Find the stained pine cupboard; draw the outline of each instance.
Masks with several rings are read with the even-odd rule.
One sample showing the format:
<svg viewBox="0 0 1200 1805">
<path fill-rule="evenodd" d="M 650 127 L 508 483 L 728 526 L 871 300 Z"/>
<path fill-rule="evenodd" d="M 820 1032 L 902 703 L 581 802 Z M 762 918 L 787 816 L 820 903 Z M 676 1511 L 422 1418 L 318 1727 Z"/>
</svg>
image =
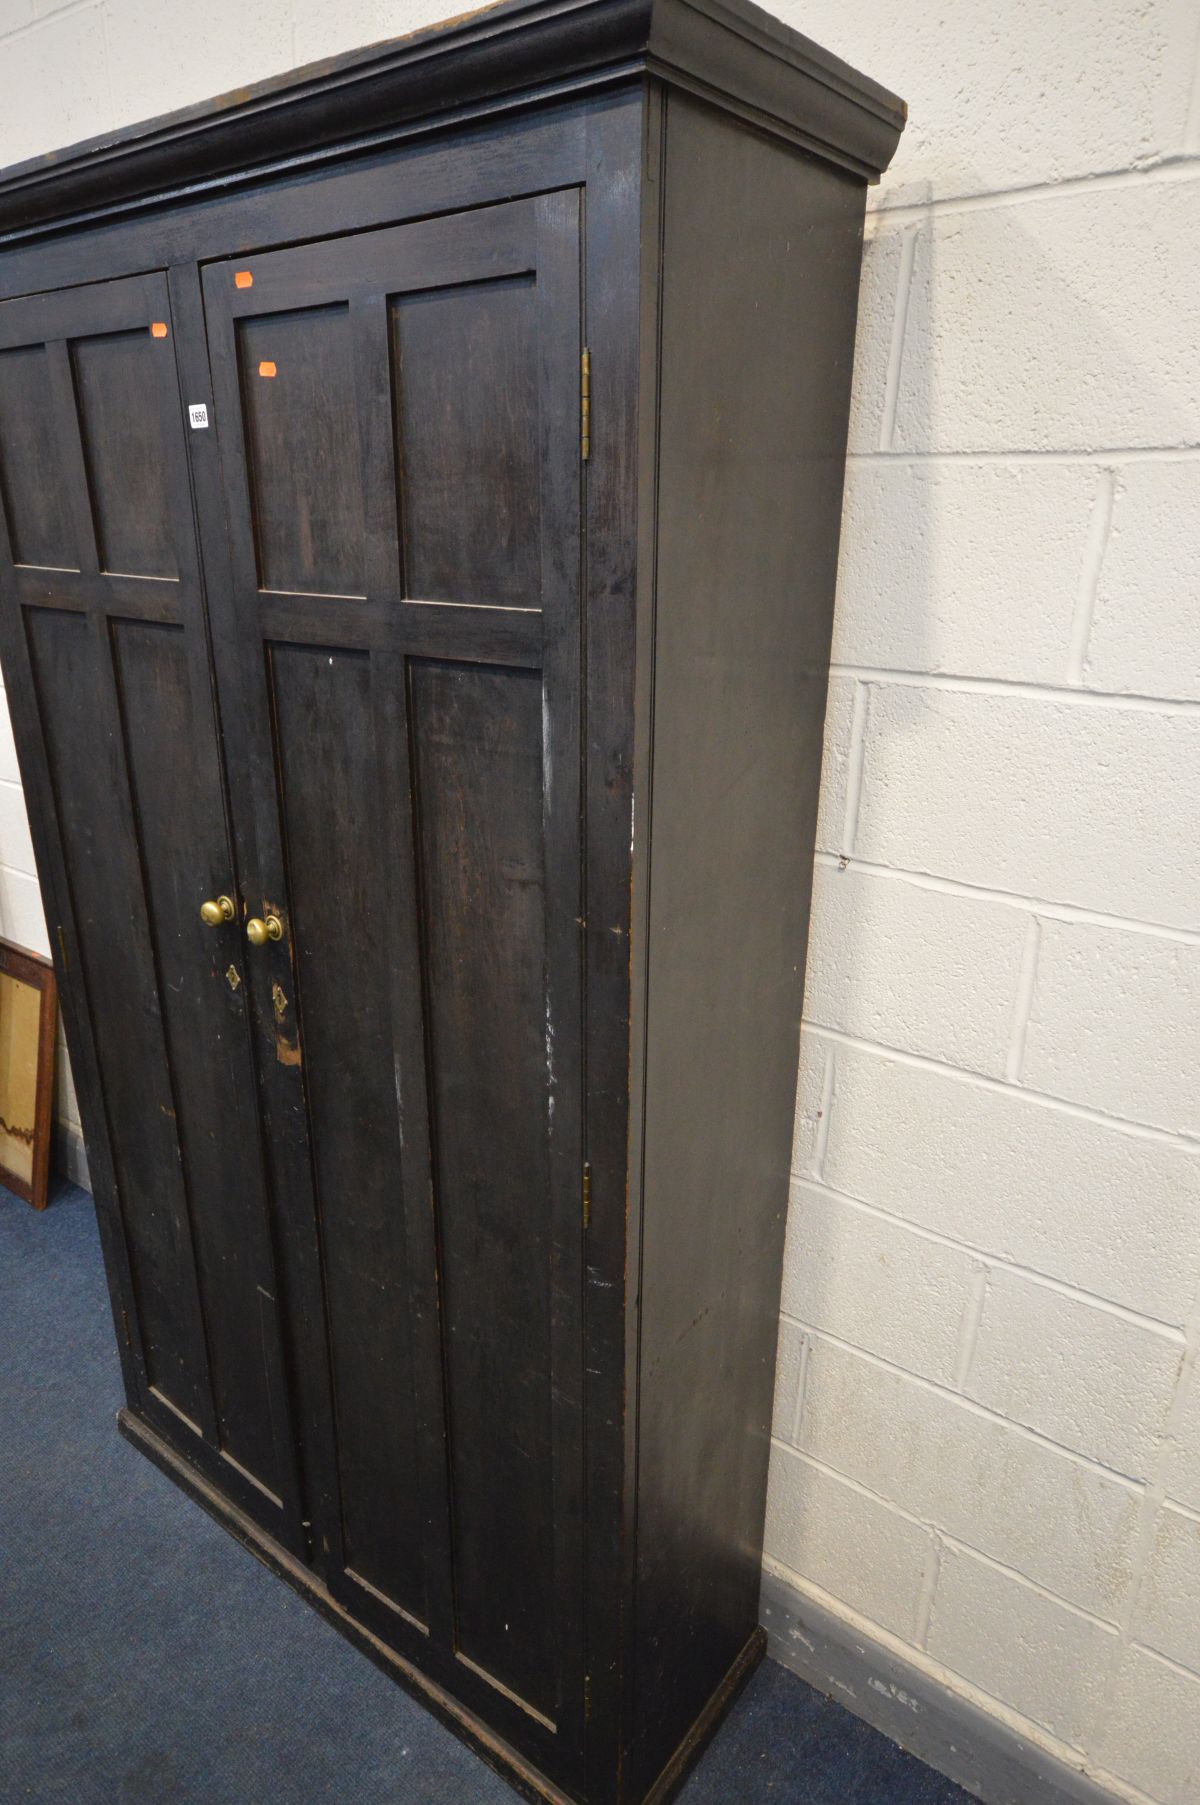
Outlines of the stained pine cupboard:
<svg viewBox="0 0 1200 1805">
<path fill-rule="evenodd" d="M 121 1430 L 233 1533 L 534 1798 L 604 1805 L 667 1800 L 762 1652 L 757 1605 L 787 1171 L 865 190 L 895 149 L 904 109 L 891 95 L 742 0 L 515 0 L 0 175 L 0 648 L 83 1116 L 127 1396 Z"/>
</svg>

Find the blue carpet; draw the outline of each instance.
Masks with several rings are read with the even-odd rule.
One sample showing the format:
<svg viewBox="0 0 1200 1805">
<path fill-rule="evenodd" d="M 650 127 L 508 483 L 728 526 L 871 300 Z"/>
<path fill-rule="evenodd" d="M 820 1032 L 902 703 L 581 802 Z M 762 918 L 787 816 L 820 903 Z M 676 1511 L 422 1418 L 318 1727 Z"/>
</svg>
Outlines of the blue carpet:
<svg viewBox="0 0 1200 1805">
<path fill-rule="evenodd" d="M 112 1418 L 122 1399 L 91 1198 L 67 1187 L 43 1217 L 0 1190 L 0 1801 L 69 1805 L 514 1805 L 512 1790 L 235 1543 L 117 1435 Z M 966 1795 L 775 1664 L 765 1663 L 679 1798 L 689 1805 L 971 1805 Z"/>
</svg>

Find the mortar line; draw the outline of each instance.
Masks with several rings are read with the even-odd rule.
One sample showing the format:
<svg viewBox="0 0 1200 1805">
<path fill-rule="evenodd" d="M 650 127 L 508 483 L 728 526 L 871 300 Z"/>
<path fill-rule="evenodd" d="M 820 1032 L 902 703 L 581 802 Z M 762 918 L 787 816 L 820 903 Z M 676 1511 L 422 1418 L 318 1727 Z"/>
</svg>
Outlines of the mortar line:
<svg viewBox="0 0 1200 1805">
<path fill-rule="evenodd" d="M 981 1264 L 973 1279 L 971 1292 L 964 1310 L 961 1325 L 953 1389 L 964 1395 L 977 1346 L 990 1285 L 990 1273 L 986 1264 Z"/>
<path fill-rule="evenodd" d="M 1200 1141 L 1197 1137 L 1138 1122 L 1022 1085 L 1015 1085 L 979 1072 L 969 1071 L 934 1058 L 856 1036 L 806 1018 L 804 1024 L 811 1033 L 829 1038 L 840 1044 L 898 1063 L 935 1072 L 952 1080 L 1029 1101 L 1039 1106 L 1051 1108 L 1065 1115 L 1111 1128 L 1132 1137 L 1170 1146 L 1191 1153 L 1200 1152 Z"/>
<path fill-rule="evenodd" d="M 846 792 L 842 834 L 842 851 L 847 857 L 851 854 L 857 833 L 865 760 L 866 733 L 870 704 L 870 683 L 856 676 L 854 700 L 846 769 Z"/>
<path fill-rule="evenodd" d="M 934 215 L 997 210 L 1016 203 L 1051 201 L 1083 194 L 1132 188 L 1174 185 L 1200 179 L 1200 171 L 1190 145 L 1187 149 L 1151 160 L 1137 167 L 1082 173 L 1054 182 L 1019 184 L 980 193 L 933 196 L 921 200 L 887 203 L 885 195 L 867 211 L 867 230 L 873 234 L 886 225 L 902 225 Z"/>
<path fill-rule="evenodd" d="M 969 1256 L 989 1267 L 1024 1278 L 1072 1301 L 1082 1303 L 1146 1331 L 1160 1335 L 1184 1348 L 1184 1326 L 1179 1322 L 1156 1316 L 1108 1297 L 1085 1286 L 1063 1279 L 988 1247 L 931 1229 L 891 1210 L 842 1190 L 825 1181 L 795 1175 L 793 1182 L 799 1189 L 808 1188 L 866 1214 L 906 1230 L 918 1238 Z M 785 1307 L 780 1312 L 802 1326 Z"/>
<path fill-rule="evenodd" d="M 1163 1504 L 1164 1512 L 1168 1511 L 1195 1525 L 1200 1526 L 1200 1506 L 1193 1506 L 1171 1495 L 1169 1490 Z"/>
<path fill-rule="evenodd" d="M 104 64 L 105 86 L 108 99 L 110 127 L 115 128 L 118 121 L 118 112 L 113 77 L 113 61 L 109 29 L 108 6 L 102 3 L 99 8 L 99 18 Z"/>
<path fill-rule="evenodd" d="M 930 1547 L 927 1553 L 920 1591 L 917 1599 L 914 1641 L 917 1648 L 926 1651 L 930 1631 L 933 1607 L 939 1579 L 944 1545 L 938 1529 L 931 1529 Z"/>
<path fill-rule="evenodd" d="M 1171 1671 L 1195 1683 L 1200 1680 L 1200 1671 L 1144 1643 L 1135 1640 L 1129 1645 L 1152 1660 L 1159 1663 Z"/>
<path fill-rule="evenodd" d="M 808 1331 L 797 1323 L 801 1330 L 802 1339 L 801 1344 L 800 1368 L 798 1376 L 797 1393 L 792 1424 L 792 1445 L 798 1453 L 803 1426 L 811 1348 L 811 1337 Z"/>
<path fill-rule="evenodd" d="M 812 1352 L 812 1337 L 802 1323 L 795 1323 L 801 1333 L 801 1343 L 799 1343 L 799 1378 L 796 1384 L 796 1418 L 792 1424 L 792 1443 L 799 1454 L 799 1437 L 805 1433 L 805 1406 L 808 1400 L 808 1357 Z"/>
<path fill-rule="evenodd" d="M 1005 1430 L 1019 1439 L 1036 1445 L 1130 1493 L 1140 1497 L 1145 1493 L 1146 1483 L 1065 1445 L 1052 1437 L 958 1392 L 943 1382 L 931 1379 L 825 1329 L 817 1329 L 810 1324 L 805 1326 L 815 1342 L 825 1342 L 883 1371 L 900 1378 L 920 1390 L 931 1393 L 965 1411 L 968 1415 Z"/>
<path fill-rule="evenodd" d="M 1028 680 L 908 669 L 831 661 L 830 674 L 850 677 L 872 684 L 893 683 L 899 686 L 935 689 L 967 694 L 971 693 L 999 695 L 1015 699 L 1051 700 L 1058 704 L 1104 708 L 1116 711 L 1192 715 L 1200 713 L 1200 698 L 1163 698 L 1123 692 L 1081 688 Z"/>
<path fill-rule="evenodd" d="M 1051 901 L 1039 896 L 1033 896 L 874 861 L 857 856 L 820 850 L 814 855 L 816 864 L 841 871 L 850 871 L 938 893 L 1003 904 L 1020 911 L 1032 911 L 1042 918 L 1159 938 L 1188 945 L 1200 945 L 1200 929 L 1188 929 L 1100 911 L 1069 903 Z"/>
<path fill-rule="evenodd" d="M 1200 1346 L 1200 1289 L 1196 1292 L 1184 1327 L 1184 1350 L 1176 1376 L 1170 1407 L 1156 1445 L 1140 1503 L 1128 1584 L 1117 1615 L 1118 1645 L 1087 1726 L 1089 1743 L 1098 1736 L 1111 1715 L 1121 1654 L 1139 1642 L 1134 1632 L 1154 1547 L 1160 1513 L 1167 1500 L 1168 1463 L 1177 1444 L 1177 1435 Z M 1170 1667 L 1179 1665 L 1167 1659 Z"/>
<path fill-rule="evenodd" d="M 18 878 L 28 883 L 38 885 L 38 879 L 36 873 L 0 861 L 0 872 L 6 876 Z"/>
<path fill-rule="evenodd" d="M 1018 468 L 1041 464 L 1060 465 L 1095 465 L 1149 462 L 1190 462 L 1200 457 L 1200 443 L 1189 442 L 1172 445 L 1137 446 L 1113 445 L 1085 448 L 1049 448 L 1027 447 L 905 450 L 901 451 L 876 449 L 847 451 L 847 463 L 892 463 L 900 467 L 956 465 L 995 465 Z"/>
<path fill-rule="evenodd" d="M 1030 1578 L 1018 1569 L 990 1555 L 959 1536 L 899 1504 L 803 1449 L 786 1444 L 773 1437 L 773 1446 L 792 1458 L 800 1460 L 822 1475 L 846 1486 L 848 1490 L 893 1513 L 911 1526 L 924 1530 L 941 1541 L 943 1557 L 946 1552 L 962 1554 L 1001 1574 L 1045 1600 L 1116 1636 L 1116 1627 L 1112 1619 L 1107 1619 Z"/>
<path fill-rule="evenodd" d="M 103 0 L 65 0 L 63 4 L 42 15 L 32 12 L 32 0 L 30 0 L 30 18 L 17 25 L 10 27 L 0 34 L 0 41 L 6 41 L 27 35 L 53 21 L 88 11 L 103 11 Z"/>
<path fill-rule="evenodd" d="M 1105 468 L 1101 472 L 1088 529 L 1081 566 L 1071 632 L 1067 679 L 1068 685 L 1081 686 L 1086 681 L 1087 660 L 1102 568 L 1110 537 L 1113 516 L 1116 476 L 1115 469 Z"/>
<path fill-rule="evenodd" d="M 1013 1009 L 1009 1043 L 1006 1060 L 1005 1074 L 1007 1082 L 1013 1085 L 1020 1083 L 1028 1031 L 1034 999 L 1038 969 L 1041 933 L 1040 921 L 1036 913 L 1032 913 L 1028 921 Z"/>
<path fill-rule="evenodd" d="M 819 1181 L 823 1180 L 824 1164 L 830 1129 L 830 1120 L 835 1088 L 835 1048 L 830 1044 L 826 1049 L 826 1061 L 823 1076 L 819 1118 L 814 1142 L 813 1177 Z"/>
<path fill-rule="evenodd" d="M 919 226 L 914 224 L 905 228 L 894 310 L 892 335 L 885 386 L 884 401 L 880 427 L 879 449 L 890 450 L 894 439 L 900 384 L 902 373 L 913 274 Z"/>
</svg>

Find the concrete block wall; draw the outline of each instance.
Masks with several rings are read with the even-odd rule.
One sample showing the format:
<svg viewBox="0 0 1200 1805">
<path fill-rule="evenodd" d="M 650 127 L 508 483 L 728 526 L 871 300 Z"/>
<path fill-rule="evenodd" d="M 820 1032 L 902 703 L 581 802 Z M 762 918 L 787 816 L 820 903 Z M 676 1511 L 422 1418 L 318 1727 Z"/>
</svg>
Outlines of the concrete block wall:
<svg viewBox="0 0 1200 1805">
<path fill-rule="evenodd" d="M 789 21 L 907 96 L 913 120 L 869 215 L 781 1336 L 767 1556 L 773 1576 L 1133 1805 L 1200 1802 L 1200 1036 L 1200 23 L 1193 0 L 1010 0 L 931 7 L 912 0 L 773 0 Z M 447 7 L 428 0 L 0 1 L 1 163 L 437 18 Z M 0 734 L 0 932 L 45 945 L 10 739 Z"/>
<path fill-rule="evenodd" d="M 870 201 L 785 1282 L 768 1538 L 771 1574 L 940 1683 L 1123 1801 L 1200 1802 L 1200 501 L 1200 19 L 1192 0 L 1016 0 L 930 9 L 912 0 L 805 0 L 786 7 L 790 21 L 906 95 L 913 118 L 892 171 Z"/>
</svg>

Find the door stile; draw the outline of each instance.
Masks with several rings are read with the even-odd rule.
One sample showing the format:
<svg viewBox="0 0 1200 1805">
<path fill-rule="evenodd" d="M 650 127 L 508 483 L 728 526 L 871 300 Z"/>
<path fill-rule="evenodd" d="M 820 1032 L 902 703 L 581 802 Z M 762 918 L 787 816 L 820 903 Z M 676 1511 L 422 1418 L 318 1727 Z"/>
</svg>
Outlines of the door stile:
<svg viewBox="0 0 1200 1805">
<path fill-rule="evenodd" d="M 295 1554 L 307 1553 L 303 1482 L 287 1351 L 287 1321 L 269 1150 L 257 1101 L 242 1085 L 243 1070 L 256 1069 L 252 1021 L 244 975 L 239 912 L 228 936 L 231 966 L 244 976 L 235 986 L 227 977 L 220 987 L 235 1046 L 211 1054 L 225 1059 L 231 1114 L 236 1115 L 245 1144 L 258 1152 L 269 1293 L 261 1283 L 257 1286 L 263 1327 L 262 1341 L 277 1465 L 281 1477 L 282 1539 Z M 230 772 L 220 710 L 211 621 L 206 603 L 203 567 L 204 550 L 184 426 L 188 413 L 181 356 L 203 349 L 204 338 L 192 329 L 180 333 L 175 356 L 175 381 L 160 391 L 164 438 L 178 492 L 187 498 L 194 530 L 180 547 L 180 572 L 190 680 L 198 708 L 205 708 L 218 754 L 217 775 L 228 868 L 195 873 L 198 894 L 228 893 L 238 906 L 243 894 L 241 873 L 247 869 L 230 794 Z M 167 278 L 167 310 L 172 332 L 177 326 L 171 275 Z M 214 946 L 214 963 L 222 964 L 227 948 Z M 224 1460 L 238 1466 L 227 1452 Z"/>
<path fill-rule="evenodd" d="M 257 957 L 242 934 L 246 915 L 262 913 L 268 887 L 275 897 L 282 893 L 282 850 L 276 838 L 271 859 L 264 853 L 271 816 L 258 803 L 263 790 L 273 803 L 276 785 L 265 677 L 266 651 L 254 620 L 238 607 L 234 573 L 234 524 L 227 514 L 221 459 L 231 457 L 212 424 L 223 404 L 238 419 L 236 385 L 231 397 L 218 372 L 219 347 L 209 333 L 199 267 L 190 263 L 171 267 L 168 276 L 173 313 L 179 324 L 181 405 L 206 405 L 210 427 L 189 432 L 188 453 L 203 565 L 215 692 L 221 724 L 235 850 L 246 887 L 239 892 L 238 934 L 233 964 L 245 987 L 253 1033 L 279 1298 L 285 1391 L 295 1401 L 292 1416 L 299 1487 L 298 1549 L 322 1574 L 338 1565 L 335 1474 L 328 1453 L 333 1444 L 331 1393 L 327 1371 L 302 1351 L 324 1343 L 326 1331 L 302 1071 L 280 1061 L 268 966 L 280 961 Z M 296 989 L 289 959 L 286 982 L 293 998 Z"/>
<path fill-rule="evenodd" d="M 546 870 L 547 1132 L 552 1205 L 552 1310 L 554 1553 L 559 1669 L 558 1731 L 568 1746 L 582 1747 L 585 1705 L 583 1350 L 584 1246 L 584 964 L 582 790 L 583 575 L 582 480 L 578 418 L 582 344 L 580 190 L 571 189 L 541 196 L 536 203 L 539 376 L 539 435 L 543 636 L 543 798 Z"/>
<path fill-rule="evenodd" d="M 420 1497 L 425 1531 L 424 1559 L 428 1630 L 435 1643 L 448 1647 L 452 1638 L 453 1600 L 449 1481 L 445 1427 L 447 1408 L 441 1352 L 441 1325 L 422 988 L 407 689 L 407 659 L 404 652 L 383 648 L 372 651 L 370 688 L 380 815 L 394 830 L 381 836 L 393 1043 L 396 1050 L 394 1073 L 401 1151 L 399 1180 L 409 1257 L 409 1331 L 415 1383 Z M 393 380 L 388 295 L 376 293 L 353 297 L 349 303 L 363 458 L 367 600 L 395 610 L 403 599 L 400 505 L 393 413 Z"/>
</svg>

